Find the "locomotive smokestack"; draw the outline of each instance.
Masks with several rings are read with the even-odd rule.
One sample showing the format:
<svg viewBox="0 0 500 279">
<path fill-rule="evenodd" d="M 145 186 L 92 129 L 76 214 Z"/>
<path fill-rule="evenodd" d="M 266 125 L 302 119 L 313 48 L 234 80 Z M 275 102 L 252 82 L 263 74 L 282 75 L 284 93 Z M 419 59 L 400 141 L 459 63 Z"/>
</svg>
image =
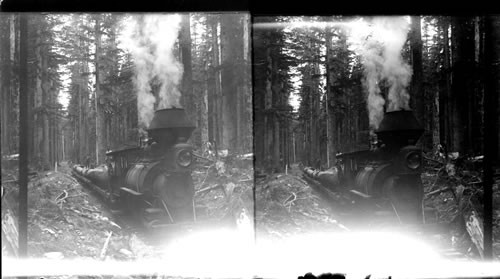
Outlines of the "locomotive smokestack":
<svg viewBox="0 0 500 279">
<path fill-rule="evenodd" d="M 184 109 L 180 108 L 170 108 L 166 109 L 162 109 L 155 111 L 153 118 L 149 126 L 148 133 L 157 143 L 163 144 L 168 146 L 180 142 L 184 142 L 188 140 L 196 126 L 188 119 Z"/>
<path fill-rule="evenodd" d="M 378 139 L 382 141 L 387 147 L 396 149 L 408 145 L 415 145 L 424 132 L 423 126 L 419 123 L 411 110 L 398 110 L 394 111 L 386 112 L 376 132 Z"/>
</svg>

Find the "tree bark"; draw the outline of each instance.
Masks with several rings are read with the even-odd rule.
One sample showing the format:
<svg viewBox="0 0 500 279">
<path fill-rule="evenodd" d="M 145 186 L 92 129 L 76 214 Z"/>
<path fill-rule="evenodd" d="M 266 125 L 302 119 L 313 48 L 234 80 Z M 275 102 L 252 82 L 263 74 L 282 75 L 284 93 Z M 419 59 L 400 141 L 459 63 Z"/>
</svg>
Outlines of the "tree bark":
<svg viewBox="0 0 500 279">
<path fill-rule="evenodd" d="M 213 132 L 214 146 L 217 157 L 217 153 L 221 146 L 222 135 L 221 134 L 222 130 L 221 125 L 222 125 L 221 114 L 221 96 L 222 92 L 221 85 L 220 60 L 219 31 L 218 33 L 219 17 L 215 15 L 211 16 L 212 21 L 211 28 L 212 35 L 213 69 L 214 86 L 213 95 L 213 109 L 212 113 L 213 119 Z"/>
<path fill-rule="evenodd" d="M 451 101 L 450 103 L 451 95 L 451 62 L 449 42 L 449 32 L 448 30 L 450 26 L 448 18 L 443 18 L 440 22 L 440 29 L 443 34 L 443 38 L 444 69 L 441 76 L 442 80 L 443 87 L 440 91 L 439 101 L 440 123 L 440 133 L 441 143 L 445 144 L 447 150 L 450 150 L 452 147 L 452 139 L 453 129 L 451 125 L 452 110 Z"/>
<path fill-rule="evenodd" d="M 280 50 L 278 45 L 274 42 L 272 44 L 270 53 L 271 69 L 270 73 L 271 75 L 270 79 L 270 83 L 272 107 L 272 146 L 272 165 L 274 169 L 278 172 L 282 170 L 282 166 L 280 160 L 280 148 L 281 144 L 280 137 L 280 118 L 277 110 L 281 107 L 281 89 L 279 77 L 279 70 L 278 61 L 280 54 Z"/>
<path fill-rule="evenodd" d="M 191 119 L 194 123 L 196 112 L 193 89 L 193 78 L 191 61 L 192 61 L 191 45 L 190 16 L 189 12 L 186 14 L 182 15 L 181 20 L 181 27 L 179 35 L 179 43 L 181 54 L 181 59 L 183 67 L 182 86 L 182 92 L 181 103 L 186 110 L 189 119 Z"/>
<path fill-rule="evenodd" d="M 243 55 L 242 88 L 242 111 L 243 115 L 242 120 L 243 121 L 241 131 L 241 144 L 245 152 L 253 152 L 252 138 L 253 140 L 253 123 L 252 118 L 253 114 L 252 105 L 252 86 L 251 82 L 252 80 L 250 44 L 250 14 L 244 14 L 242 19 L 243 31 Z"/>
<path fill-rule="evenodd" d="M 474 64 L 474 33 L 473 24 L 471 18 L 455 17 L 452 20 L 453 64 L 452 81 L 452 98 L 453 140 L 453 150 L 457 151 L 461 154 L 468 152 L 471 145 L 470 134 L 470 127 L 468 121 L 469 116 L 471 112 L 468 103 L 468 96 L 474 94 L 473 81 L 475 65 Z"/>
<path fill-rule="evenodd" d="M 326 52 L 326 110 L 326 114 L 327 146 L 327 163 L 328 167 L 334 166 L 336 162 L 335 151 L 335 131 L 334 126 L 335 120 L 335 116 L 333 108 L 333 102 L 332 81 L 331 64 L 330 66 L 331 56 L 331 46 L 332 36 L 331 29 L 327 28 L 325 36 Z"/>
<path fill-rule="evenodd" d="M 42 51 L 43 40 L 42 42 L 41 19 L 42 15 L 39 15 L 34 18 L 36 23 L 35 27 L 35 59 L 37 67 L 36 68 L 36 85 L 34 95 L 34 112 L 35 124 L 33 138 L 34 136 L 34 150 L 35 162 L 43 165 L 43 138 L 44 124 L 42 115 L 43 111 L 43 97 L 42 76 L 43 66 L 42 62 L 43 50 Z"/>
<path fill-rule="evenodd" d="M 94 30 L 95 40 L 95 57 L 94 61 L 95 65 L 95 99 L 96 121 L 96 165 L 104 163 L 105 154 L 106 150 L 106 134 L 105 113 L 103 107 L 105 101 L 103 97 L 103 93 L 101 90 L 101 54 L 102 50 L 101 41 L 101 20 L 100 15 L 96 15 L 95 22 Z"/>
<path fill-rule="evenodd" d="M 484 249 L 484 255 L 486 259 L 493 259 L 493 254 L 492 250 L 493 234 L 493 166 L 499 162 L 500 156 L 500 145 L 499 147 L 500 132 L 498 126 L 500 122 L 500 114 L 498 108 L 500 100 L 499 96 L 500 92 L 500 16 L 486 16 L 485 23 L 485 59 L 486 65 L 485 80 L 484 125 L 485 123 L 484 140 L 484 175 L 483 179 L 484 183 L 484 209 L 484 237 L 483 241 Z"/>
<path fill-rule="evenodd" d="M 411 57 L 413 73 L 411 81 L 411 90 L 410 94 L 414 109 L 417 120 L 425 127 L 431 126 L 425 124 L 432 119 L 426 117 L 427 113 L 424 112 L 424 104 L 423 77 L 422 52 L 421 25 L 420 16 L 412 16 L 411 19 L 410 44 L 411 52 Z"/>
<path fill-rule="evenodd" d="M 48 65 L 48 44 L 47 40 L 46 35 L 43 35 L 41 42 L 42 43 L 40 56 L 41 60 L 41 81 L 42 103 L 42 116 L 43 126 L 42 155 L 43 169 L 51 169 L 50 154 L 50 121 L 49 117 L 50 97 L 50 84 L 48 70 L 49 66 Z M 46 20 L 43 16 L 41 19 L 43 23 L 44 29 L 42 30 L 45 34 L 48 31 L 46 27 Z"/>
<path fill-rule="evenodd" d="M 11 153 L 10 144 L 9 144 L 11 136 L 11 119 L 10 115 L 12 114 L 11 94 L 11 80 L 12 62 L 10 56 L 11 33 L 10 27 L 11 15 L 3 15 L 0 19 L 0 87 L 2 104 L 1 105 L 1 149 L 2 155 Z"/>
<path fill-rule="evenodd" d="M 267 100 L 267 75 L 268 51 L 269 51 L 267 38 L 269 34 L 268 30 L 258 29 L 254 31 L 252 39 L 253 64 L 252 71 L 254 79 L 254 84 L 253 88 L 254 96 L 253 110 L 255 114 L 253 129 L 254 129 L 253 145 L 255 146 L 255 169 L 264 169 L 267 158 L 266 149 L 268 148 L 266 145 L 266 121 L 267 117 L 265 115 Z"/>
<path fill-rule="evenodd" d="M 235 151 L 237 143 L 237 137 L 238 123 L 236 123 L 238 86 L 237 82 L 238 74 L 238 67 L 237 62 L 241 63 L 242 51 L 242 29 L 239 23 L 239 15 L 233 15 L 227 14 L 221 17 L 221 47 L 222 69 L 221 79 L 223 100 L 222 113 L 223 131 L 222 144 L 222 148 Z"/>
<path fill-rule="evenodd" d="M 20 16 L 20 62 L 19 66 L 20 94 L 19 104 L 20 106 L 20 133 L 19 156 L 19 209 L 18 213 L 19 219 L 19 226 L 18 230 L 19 234 L 18 242 L 19 251 L 18 255 L 22 258 L 26 258 L 28 251 L 28 187 L 28 161 L 29 155 L 28 134 L 29 130 L 28 113 L 29 108 L 28 103 L 28 63 L 27 59 L 28 53 L 28 14 L 22 13 Z"/>
</svg>

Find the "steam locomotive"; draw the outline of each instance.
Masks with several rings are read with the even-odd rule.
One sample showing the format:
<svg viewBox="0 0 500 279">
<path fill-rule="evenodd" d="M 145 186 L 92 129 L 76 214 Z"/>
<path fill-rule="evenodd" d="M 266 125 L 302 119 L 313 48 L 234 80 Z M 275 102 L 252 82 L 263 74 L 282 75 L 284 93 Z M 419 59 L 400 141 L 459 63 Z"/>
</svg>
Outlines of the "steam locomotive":
<svg viewBox="0 0 500 279">
<path fill-rule="evenodd" d="M 148 227 L 158 227 L 170 224 L 195 220 L 194 201 L 194 184 L 191 176 L 193 159 L 193 147 L 187 142 L 196 126 L 187 119 L 184 109 L 177 108 L 156 110 L 147 132 L 149 137 L 145 142 L 135 146 L 128 146 L 106 152 L 106 164 L 93 169 L 78 165 L 73 166 L 73 175 L 89 185 L 114 206 L 127 209 L 133 216 L 138 218 Z"/>
<path fill-rule="evenodd" d="M 377 142 L 369 150 L 365 150 L 341 154 L 337 154 L 337 165 L 330 170 L 321 172 L 310 168 L 304 168 L 304 174 L 308 177 L 335 191 L 346 191 L 365 198 L 386 202 L 395 210 L 402 223 L 421 223 L 422 217 L 423 186 L 421 181 L 422 165 L 422 149 L 415 145 L 422 135 L 424 130 L 411 111 L 405 110 L 386 112 L 376 133 Z"/>
</svg>

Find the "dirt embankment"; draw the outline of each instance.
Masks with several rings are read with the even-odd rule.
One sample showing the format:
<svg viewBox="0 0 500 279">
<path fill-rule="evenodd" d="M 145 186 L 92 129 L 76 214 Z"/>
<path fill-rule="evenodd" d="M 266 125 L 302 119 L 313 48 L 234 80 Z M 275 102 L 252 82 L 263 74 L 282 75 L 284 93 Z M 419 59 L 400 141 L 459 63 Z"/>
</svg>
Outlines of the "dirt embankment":
<svg viewBox="0 0 500 279">
<path fill-rule="evenodd" d="M 258 236 L 267 237 L 277 237 L 281 238 L 297 234 L 315 232 L 338 231 L 345 231 L 345 227 L 337 221 L 327 204 L 321 199 L 305 181 L 300 178 L 300 171 L 296 165 L 290 169 L 288 174 L 273 174 L 256 180 L 256 214 L 257 232 Z"/>
<path fill-rule="evenodd" d="M 123 260 L 135 257 L 133 251 L 134 240 L 131 232 L 121 226 L 101 201 L 91 192 L 78 183 L 70 174 L 69 167 L 64 163 L 57 171 L 51 171 L 40 173 L 30 179 L 28 187 L 28 256 L 35 258 L 43 257 L 52 258 L 93 258 L 98 259 L 111 258 Z M 4 195 L 2 199 L 2 214 L 12 214 L 17 221 L 17 184 L 13 183 L 4 184 Z M 7 254 L 13 251 L 2 250 Z"/>
</svg>

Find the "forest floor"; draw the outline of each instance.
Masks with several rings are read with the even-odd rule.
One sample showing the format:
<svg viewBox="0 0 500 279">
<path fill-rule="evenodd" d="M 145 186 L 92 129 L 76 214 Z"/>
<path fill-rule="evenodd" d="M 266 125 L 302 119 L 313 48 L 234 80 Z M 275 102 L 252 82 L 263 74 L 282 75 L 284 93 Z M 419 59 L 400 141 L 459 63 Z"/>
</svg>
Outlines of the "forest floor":
<svg viewBox="0 0 500 279">
<path fill-rule="evenodd" d="M 324 232 L 332 232 L 347 231 L 346 227 L 335 218 L 335 214 L 325 201 L 300 177 L 302 172 L 296 165 L 288 170 L 288 173 L 278 173 L 266 176 L 265 178 L 256 179 L 256 212 L 257 236 L 282 238 L 300 234 L 315 232 L 319 231 Z"/>
<path fill-rule="evenodd" d="M 28 187 L 28 255 L 32 258 L 69 259 L 129 260 L 149 258 L 154 258 L 164 252 L 159 245 L 159 238 L 153 239 L 149 233 L 127 221 L 122 215 L 113 214 L 109 207 L 91 190 L 81 185 L 71 174 L 70 166 L 64 161 L 56 171 L 32 173 Z M 252 197 L 253 172 L 252 164 L 241 160 L 230 169 L 223 161 L 211 161 L 197 166 L 193 173 L 193 178 L 197 192 L 195 198 L 197 221 L 201 224 L 211 223 L 215 226 L 235 228 L 245 219 L 251 218 L 253 206 Z M 6 228 L 7 235 L 2 232 L 2 256 L 15 256 L 14 249 L 9 244 L 17 245 L 17 209 L 18 192 L 16 178 L 18 170 L 14 169 L 2 169 L 2 229 Z M 169 236 L 183 236 L 202 228 L 194 226 L 182 228 Z M 164 235 L 164 231 L 153 236 Z"/>
<path fill-rule="evenodd" d="M 453 258 L 480 259 L 479 253 L 467 232 L 462 216 L 464 208 L 460 201 L 470 200 L 473 193 L 469 188 L 468 184 L 476 184 L 480 176 L 479 171 L 448 165 L 437 169 L 429 168 L 422 175 L 422 179 L 426 196 L 424 202 L 426 224 L 421 229 L 413 227 L 409 228 L 400 225 L 396 218 L 386 217 L 377 217 L 376 221 L 365 218 L 358 212 L 352 212 L 349 208 L 338 210 L 340 207 L 331 206 L 332 200 L 325 199 L 302 178 L 302 172 L 297 165 L 292 165 L 287 174 L 281 173 L 269 175 L 256 180 L 257 202 L 256 206 L 257 210 L 256 219 L 258 236 L 281 238 L 312 232 L 372 231 L 400 231 L 406 233 L 412 233 L 438 249 L 447 257 Z M 499 176 L 494 186 L 494 258 L 500 259 L 500 203 Z M 448 168 L 448 172 L 443 172 L 444 168 Z M 463 194 L 457 197 L 457 191 Z M 481 213 L 482 208 L 476 210 Z"/>
<path fill-rule="evenodd" d="M 114 260 L 129 260 L 156 259 L 167 253 L 178 253 L 186 248 L 185 261 L 211 263 L 218 260 L 215 255 L 225 254 L 226 259 L 223 263 L 226 267 L 230 263 L 248 265 L 246 260 L 240 258 L 241 249 L 236 240 L 227 238 L 227 234 L 209 233 L 201 241 L 193 241 L 189 247 L 184 243 L 181 250 L 165 251 L 164 239 L 152 239 L 151 235 L 127 222 L 122 216 L 114 214 L 95 193 L 80 184 L 71 174 L 69 165 L 64 163 L 55 171 L 34 173 L 30 176 L 28 217 L 29 221 L 28 251 L 31 258 Z M 255 220 L 257 239 L 281 240 L 316 232 L 339 233 L 354 231 L 347 217 L 336 210 L 301 177 L 303 172 L 295 165 L 285 173 L 258 175 L 255 180 L 251 160 L 234 158 L 228 158 L 223 161 L 212 160 L 200 163 L 193 172 L 196 191 L 195 199 L 197 220 L 203 226 L 208 223 L 217 228 L 225 227 L 237 232 L 253 227 L 253 200 L 252 186 L 255 181 Z M 453 176 L 430 168 L 422 176 L 427 197 L 425 201 L 427 222 L 443 224 L 440 231 L 430 233 L 424 238 L 459 251 L 467 258 L 478 259 L 477 249 L 471 241 L 459 217 L 460 207 L 456 197 L 457 191 L 440 190 L 450 187 L 456 190 L 460 185 L 457 181 L 473 183 L 478 176 L 477 172 L 456 168 Z M 2 229 L 17 220 L 17 169 L 2 169 Z M 494 209 L 494 253 L 499 260 L 500 253 L 500 211 L 497 205 Z M 187 227 L 175 232 L 173 236 L 185 237 L 203 231 L 203 227 Z M 2 256 L 14 256 L 9 246 L 2 233 Z M 500 204 L 500 193 L 497 179 L 494 189 L 494 205 Z M 292 262 L 295 253 L 285 249 L 271 257 L 288 253 Z M 292 243 L 291 251 L 299 251 L 303 245 Z M 463 190 L 464 196 L 470 196 L 470 190 Z M 309 248 L 310 237 L 304 245 Z M 267 247 L 273 251 L 277 250 L 272 245 Z M 207 251 L 200 251 L 204 246 Z"/>
</svg>

